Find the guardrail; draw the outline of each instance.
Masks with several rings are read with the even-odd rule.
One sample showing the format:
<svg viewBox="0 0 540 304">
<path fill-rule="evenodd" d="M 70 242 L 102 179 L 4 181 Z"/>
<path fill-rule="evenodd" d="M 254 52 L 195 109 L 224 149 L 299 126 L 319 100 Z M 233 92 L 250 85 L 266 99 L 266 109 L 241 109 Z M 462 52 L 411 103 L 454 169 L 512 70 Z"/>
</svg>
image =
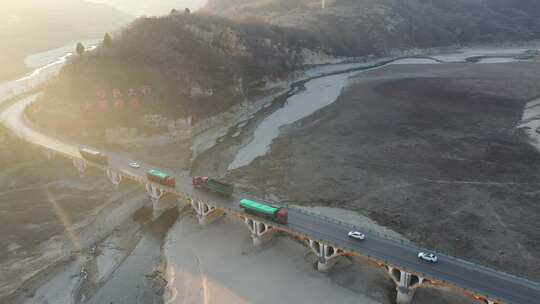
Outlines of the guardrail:
<svg viewBox="0 0 540 304">
<path fill-rule="evenodd" d="M 394 241 L 403 244 L 409 244 L 410 242 L 398 237 L 376 231 L 366 226 L 353 224 L 349 222 L 342 221 L 335 218 L 323 215 L 315 212 L 309 211 L 303 208 L 291 205 L 286 205 L 286 208 L 289 209 L 294 210 L 300 213 L 319 218 L 331 223 L 337 224 L 351 229 L 360 231 L 364 232 Z"/>
<path fill-rule="evenodd" d="M 468 287 L 457 282 L 449 281 L 438 276 L 421 272 L 402 266 L 388 260 L 381 255 L 376 255 L 360 252 L 346 245 L 331 244 L 350 252 L 355 252 L 368 258 L 376 260 L 385 264 L 385 265 L 392 266 L 419 276 L 450 285 L 454 286 L 468 292 L 488 298 L 493 299 L 493 298 L 485 294 L 485 292 Z M 319 218 L 328 222 L 338 224 L 353 229 L 358 230 L 359 226 L 313 212 L 294 206 L 288 206 L 288 209 L 292 209 L 301 213 Z M 371 234 L 386 238 L 387 234 L 382 234 L 367 228 L 367 229 Z M 407 246 L 418 250 L 420 249 L 412 246 Z M 367 227 L 363 227 L 364 230 Z"/>
<path fill-rule="evenodd" d="M 458 258 L 439 252 L 433 250 L 429 250 L 414 246 L 409 241 L 372 230 L 372 229 L 362 225 L 362 226 L 343 221 L 301 208 L 296 206 L 286 205 L 288 208 L 307 215 L 319 218 L 328 222 L 336 224 L 373 235 L 393 241 L 398 242 L 405 246 L 419 251 L 424 250 L 432 252 L 448 260 L 469 265 L 475 268 L 481 269 L 485 272 L 495 273 L 525 283 L 532 285 L 537 288 L 540 288 L 540 283 L 520 277 L 501 271 L 478 264 L 473 262 Z"/>
<path fill-rule="evenodd" d="M 330 223 L 332 223 L 371 234 L 394 242 L 398 242 L 404 246 L 412 249 L 416 251 L 420 251 L 425 249 L 411 245 L 411 243 L 403 240 L 371 229 L 365 226 L 356 225 L 346 222 L 298 207 L 290 205 L 286 205 L 288 209 L 294 210 L 300 213 L 319 218 Z M 473 268 L 478 269 L 486 273 L 491 273 L 530 285 L 534 288 L 540 289 L 540 283 L 533 281 L 491 268 L 462 259 L 431 250 L 426 250 L 436 254 L 444 259 L 453 261 L 458 263 L 467 264 Z M 392 265 L 393 263 L 380 256 L 373 256 L 360 252 L 360 254 L 370 258 L 374 258 L 382 262 L 418 275 L 424 277 L 457 287 L 465 291 L 488 298 L 494 299 L 482 291 L 472 288 L 450 280 L 444 279 L 436 275 L 416 271 L 412 269 L 408 269 L 400 265 Z M 336 246 L 352 252 L 357 252 L 357 250 L 346 246 L 338 245 Z"/>
</svg>

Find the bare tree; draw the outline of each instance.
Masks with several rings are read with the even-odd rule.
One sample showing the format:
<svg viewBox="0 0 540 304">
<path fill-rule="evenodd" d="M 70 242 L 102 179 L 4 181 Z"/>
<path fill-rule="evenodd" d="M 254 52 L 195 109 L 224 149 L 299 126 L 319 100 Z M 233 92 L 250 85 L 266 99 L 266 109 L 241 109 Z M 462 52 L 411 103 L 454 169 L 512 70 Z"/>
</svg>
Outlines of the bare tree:
<svg viewBox="0 0 540 304">
<path fill-rule="evenodd" d="M 104 35 L 103 44 L 104 46 L 110 48 L 112 45 L 112 39 L 109 33 L 107 33 Z"/>
<path fill-rule="evenodd" d="M 76 47 L 76 51 L 79 56 L 82 57 L 85 52 L 85 48 L 83 44 L 79 42 Z"/>
</svg>

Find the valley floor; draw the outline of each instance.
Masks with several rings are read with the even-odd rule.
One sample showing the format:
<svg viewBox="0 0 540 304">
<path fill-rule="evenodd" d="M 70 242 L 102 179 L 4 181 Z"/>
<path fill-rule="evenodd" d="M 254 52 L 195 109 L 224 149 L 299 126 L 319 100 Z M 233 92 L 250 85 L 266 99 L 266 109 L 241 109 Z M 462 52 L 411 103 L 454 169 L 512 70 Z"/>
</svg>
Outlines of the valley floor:
<svg viewBox="0 0 540 304">
<path fill-rule="evenodd" d="M 354 78 L 335 103 L 298 122 L 283 128 L 280 137 L 273 141 L 269 154 L 254 160 L 250 165 L 234 170 L 226 177 L 244 189 L 262 195 L 268 195 L 300 204 L 337 207 L 357 211 L 394 230 L 420 245 L 540 281 L 540 232 L 537 225 L 540 212 L 540 154 L 527 142 L 528 138 L 517 128 L 526 102 L 540 94 L 540 63 L 528 62 L 478 65 L 461 63 L 438 65 L 395 65 L 360 74 Z"/>
</svg>

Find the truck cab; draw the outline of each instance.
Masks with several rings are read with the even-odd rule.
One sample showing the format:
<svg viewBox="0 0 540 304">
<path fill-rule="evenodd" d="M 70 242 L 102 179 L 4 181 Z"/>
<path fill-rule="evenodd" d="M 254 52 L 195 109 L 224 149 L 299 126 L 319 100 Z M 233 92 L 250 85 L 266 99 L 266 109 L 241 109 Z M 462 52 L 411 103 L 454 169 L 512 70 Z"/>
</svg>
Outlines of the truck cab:
<svg viewBox="0 0 540 304">
<path fill-rule="evenodd" d="M 192 185 L 196 187 L 200 187 L 207 183 L 209 178 L 205 176 L 197 176 L 192 178 Z"/>
<path fill-rule="evenodd" d="M 275 221 L 282 224 L 286 224 L 288 221 L 288 212 L 287 210 L 283 208 L 279 208 L 275 215 Z"/>
<path fill-rule="evenodd" d="M 89 161 L 101 164 L 105 164 L 104 165 L 108 163 L 108 158 L 106 154 L 99 151 L 84 147 L 86 148 L 84 148 L 79 149 L 79 151 L 80 155 L 85 159 Z"/>
</svg>

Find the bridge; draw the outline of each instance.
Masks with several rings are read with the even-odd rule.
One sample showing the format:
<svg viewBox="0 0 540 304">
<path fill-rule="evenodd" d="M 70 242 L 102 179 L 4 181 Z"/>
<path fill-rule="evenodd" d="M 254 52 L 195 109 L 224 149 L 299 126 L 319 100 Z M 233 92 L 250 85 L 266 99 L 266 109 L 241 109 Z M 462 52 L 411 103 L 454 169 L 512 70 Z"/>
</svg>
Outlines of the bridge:
<svg viewBox="0 0 540 304">
<path fill-rule="evenodd" d="M 119 187 L 123 181 L 132 180 L 144 186 L 150 198 L 155 218 L 164 210 L 180 206 L 189 206 L 194 210 L 200 224 L 206 225 L 226 213 L 234 216 L 243 221 L 248 228 L 255 246 L 261 245 L 271 239 L 278 232 L 286 234 L 304 243 L 318 258 L 317 267 L 319 271 L 325 272 L 330 270 L 340 256 L 360 256 L 369 258 L 387 273 L 396 286 L 396 303 L 403 304 L 412 303 L 415 290 L 422 286 L 428 287 L 447 286 L 458 290 L 475 299 L 480 303 L 491 304 L 501 304 L 505 303 L 522 304 L 540 303 L 540 284 L 443 254 L 438 254 L 440 260 L 436 265 L 419 261 L 416 254 L 423 249 L 352 225 L 296 208 L 288 207 L 289 221 L 284 225 L 269 221 L 243 212 L 239 205 L 239 200 L 243 198 L 260 199 L 239 193 L 226 197 L 195 188 L 191 184 L 191 179 L 187 176 L 176 176 L 177 184 L 175 189 L 151 182 L 146 178 L 145 171 L 149 169 L 161 169 L 142 162 L 140 168 L 133 168 L 128 165 L 132 160 L 115 153 L 107 153 L 109 161 L 106 166 L 86 161 L 77 151 L 85 145 L 64 142 L 36 131 L 26 119 L 24 109 L 37 98 L 36 94 L 9 106 L 0 114 L 0 122 L 4 123 L 13 133 L 42 150 L 49 160 L 59 156 L 70 158 L 77 170 L 82 174 L 91 166 L 103 170 L 114 187 Z M 365 232 L 367 240 L 360 242 L 352 240 L 346 235 L 352 229 Z M 164 203 L 163 196 L 171 196 L 175 198 L 173 206 Z"/>
</svg>

